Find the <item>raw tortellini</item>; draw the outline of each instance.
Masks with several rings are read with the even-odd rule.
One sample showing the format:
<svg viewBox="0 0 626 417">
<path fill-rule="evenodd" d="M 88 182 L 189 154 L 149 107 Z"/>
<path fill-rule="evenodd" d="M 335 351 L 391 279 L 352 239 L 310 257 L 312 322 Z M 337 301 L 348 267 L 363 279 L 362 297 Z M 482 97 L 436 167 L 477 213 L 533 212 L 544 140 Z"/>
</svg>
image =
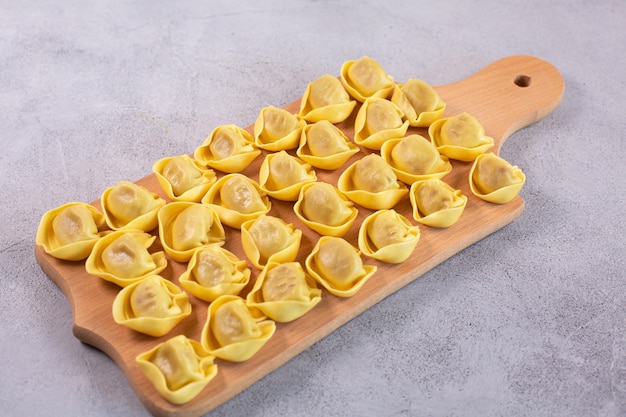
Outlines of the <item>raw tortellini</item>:
<svg viewBox="0 0 626 417">
<path fill-rule="evenodd" d="M 381 155 L 400 180 L 407 184 L 411 184 L 417 181 L 432 178 L 442 178 L 452 171 L 452 165 L 447 157 L 440 154 L 431 142 L 422 136 L 417 134 L 411 134 L 401 138 L 391 139 L 385 142 L 381 149 Z"/>
<path fill-rule="evenodd" d="M 317 178 L 315 171 L 312 170 L 310 165 L 284 151 L 274 153 L 269 153 L 265 158 L 259 170 L 259 185 L 262 191 L 266 192 L 271 197 L 285 201 L 293 201 L 297 200 L 300 190 L 304 184 L 308 183 L 315 182 Z"/>
<path fill-rule="evenodd" d="M 199 202 L 210 187 L 216 180 L 215 172 L 202 166 L 201 164 L 187 155 L 179 155 L 179 156 L 163 158 L 155 162 L 152 169 L 162 188 L 170 200 L 175 201 L 182 201 Z"/>
<path fill-rule="evenodd" d="M 173 202 L 164 206 L 158 213 L 160 241 L 166 252 L 176 261 L 185 262 L 190 259 L 195 249 L 204 246 L 215 243 L 223 243 L 225 239 L 225 231 L 216 210 L 209 206 L 198 203 L 188 202 Z"/>
<path fill-rule="evenodd" d="M 445 103 L 441 99 L 435 89 L 425 82 L 418 79 L 409 79 L 405 84 L 396 84 L 392 96 L 390 100 L 395 104 L 403 111 L 405 119 L 414 127 L 426 127 L 442 117 L 446 107 Z"/>
<path fill-rule="evenodd" d="M 374 97 L 385 98 L 390 94 L 394 87 L 394 82 L 392 78 L 376 60 L 366 56 L 364 56 L 356 60 L 346 61 L 342 66 L 340 74 L 341 81 L 349 94 L 360 102 L 364 102 L 367 98 Z"/>
<path fill-rule="evenodd" d="M 321 76 L 309 84 L 306 89 L 301 100 L 299 116 L 308 122 L 313 123 L 322 120 L 326 120 L 333 124 L 345 121 L 351 114 L 357 102 L 352 100 L 339 79 L 331 75 L 327 74 Z"/>
<path fill-rule="evenodd" d="M 303 127 L 302 133 L 299 146 L 297 152 L 298 157 L 315 167 L 328 170 L 333 170 L 338 168 L 344 164 L 347 160 L 360 150 L 340 129 L 327 120 L 322 120 Z"/>
<path fill-rule="evenodd" d="M 173 283 L 158 275 L 154 275 L 125 287 L 118 294 L 114 300 L 112 309 L 115 322 L 121 324 L 141 333 L 156 337 L 162 336 L 170 332 L 177 324 L 191 313 L 191 307 L 187 294 Z"/>
<path fill-rule="evenodd" d="M 360 257 L 360 252 L 348 242 L 341 237 L 322 236 L 316 244 L 310 255 L 306 258 L 305 263 L 307 271 L 311 276 L 331 294 L 341 297 L 350 297 L 357 293 L 362 287 L 374 274 L 377 269 L 374 265 L 364 265 Z"/>
<path fill-rule="evenodd" d="M 298 146 L 302 129 L 307 123 L 303 120 L 298 119 L 296 115 L 292 114 L 285 109 L 269 106 L 262 109 L 254 125 L 254 134 L 255 144 L 260 148 L 269 151 L 277 152 L 275 151 L 294 149 Z"/>
<path fill-rule="evenodd" d="M 302 234 L 301 230 L 295 228 L 293 224 L 288 224 L 281 219 L 273 216 L 263 215 L 257 218 L 247 221 L 242 224 L 241 231 L 241 240 L 244 251 L 253 265 L 259 269 L 263 269 L 269 262 L 290 262 L 295 260 L 299 251 Z"/>
<path fill-rule="evenodd" d="M 409 125 L 408 121 L 403 121 L 404 114 L 400 108 L 389 100 L 374 97 L 366 100 L 362 105 L 357 113 L 354 127 L 355 131 L 354 140 L 356 144 L 372 150 L 380 150 L 384 142 L 392 138 L 398 138 L 404 136 L 408 129 Z"/>
<path fill-rule="evenodd" d="M 236 173 L 232 173 L 220 178 L 209 190 L 202 200 L 202 204 L 207 204 L 216 210 L 222 223 L 234 228 L 240 229 L 242 223 L 248 220 L 256 218 L 268 212 L 271 208 L 271 203 L 265 192 L 260 189 L 260 185 L 255 181 L 242 174 Z"/>
<path fill-rule="evenodd" d="M 109 227 L 114 230 L 127 229 L 139 229 L 147 232 L 157 228 L 157 213 L 160 208 L 167 203 L 166 201 L 142 186 L 128 181 L 120 181 L 120 182 L 104 191 L 101 198 L 102 207 L 106 222 Z"/>
<path fill-rule="evenodd" d="M 77 202 L 72 202 L 48 211 L 41 217 L 36 236 L 36 243 L 44 248 L 44 251 L 55 258 L 72 261 L 84 260 L 88 257 L 100 237 L 99 228 L 105 224 L 104 215 L 93 206 Z"/>
<path fill-rule="evenodd" d="M 162 251 L 151 253 L 147 250 L 157 238 L 140 230 L 119 230 L 106 235 L 97 241 L 85 264 L 87 273 L 94 275 L 123 287 L 142 280 L 152 275 L 157 275 L 167 267 L 167 261 L 165 255 Z"/>
<path fill-rule="evenodd" d="M 410 193 L 410 199 L 413 210 L 413 216 L 415 220 L 421 223 L 432 227 L 445 228 L 449 227 L 457 222 L 464 210 L 467 203 L 467 198 L 460 190 L 456 190 L 446 183 L 438 179 L 430 179 L 416 182 L 411 186 Z"/>
<path fill-rule="evenodd" d="M 136 362 L 141 370 L 159 393 L 168 401 L 174 404 L 184 404 L 195 398 L 217 374 L 219 368 L 214 362 L 215 357 L 207 353 L 201 344 L 183 335 L 178 335 L 158 345 L 154 348 L 137 356 Z"/>
<path fill-rule="evenodd" d="M 479 155 L 484 153 L 491 148 L 494 144 L 493 138 L 486 136 L 483 126 L 472 116 L 466 113 L 462 113 L 455 116 L 438 120 L 432 123 L 428 131 L 431 138 L 432 142 L 440 153 L 449 157 L 449 158 L 464 161 L 472 161 Z"/>
<path fill-rule="evenodd" d="M 344 171 L 340 176 L 338 180 L 338 189 L 351 200 L 364 207 L 376 210 L 393 208 L 408 192 L 408 188 L 404 184 L 400 182 L 391 168 L 379 155 L 372 153 L 355 162 Z"/>
<path fill-rule="evenodd" d="M 305 314 L 321 301 L 321 291 L 311 277 L 307 275 L 299 262 L 275 263 L 271 261 L 262 271 L 257 279 L 253 288 L 247 297 L 247 304 L 262 311 L 269 318 L 278 322 L 287 322 L 295 320 Z"/>
<path fill-rule="evenodd" d="M 363 222 L 359 230 L 358 241 L 359 248 L 363 254 L 386 263 L 399 263 L 403 262 L 410 257 L 418 242 L 420 237 L 420 231 L 418 226 L 413 226 L 408 219 L 394 210 L 379 210 L 367 217 Z"/>
<path fill-rule="evenodd" d="M 276 326 L 274 321 L 268 320 L 263 317 L 255 317 L 249 306 L 245 302 L 245 300 L 237 296 L 223 295 L 209 305 L 207 319 L 203 328 L 201 338 L 202 345 L 208 352 L 221 359 L 234 362 L 242 362 L 247 360 L 255 354 L 269 339 L 274 334 Z"/>
<path fill-rule="evenodd" d="M 178 279 L 183 288 L 196 297 L 209 302 L 213 301 L 222 295 L 238 295 L 249 282 L 251 274 L 246 261 L 239 259 L 236 255 L 220 246 L 215 244 L 196 249 L 188 263 L 186 271 Z"/>
<path fill-rule="evenodd" d="M 525 174 L 517 167 L 512 165 L 502 158 L 492 153 L 478 155 L 470 171 L 470 187 L 473 194 L 486 201 L 500 204 L 504 204 L 512 200 L 519 192 L 525 182 Z"/>
<path fill-rule="evenodd" d="M 294 205 L 294 211 L 297 217 L 306 225 L 313 230 L 323 235 L 338 236 L 343 236 L 355 221 L 358 213 L 358 209 L 353 204 L 343 193 L 329 183 L 316 182 L 304 186 L 301 191 L 299 198 Z"/>
<path fill-rule="evenodd" d="M 246 168 L 262 152 L 256 147 L 253 136 L 247 131 L 235 125 L 230 124 L 216 127 L 198 148 L 194 151 L 194 158 L 200 163 L 223 172 L 230 173 L 235 173 L 240 172 Z"/>
</svg>

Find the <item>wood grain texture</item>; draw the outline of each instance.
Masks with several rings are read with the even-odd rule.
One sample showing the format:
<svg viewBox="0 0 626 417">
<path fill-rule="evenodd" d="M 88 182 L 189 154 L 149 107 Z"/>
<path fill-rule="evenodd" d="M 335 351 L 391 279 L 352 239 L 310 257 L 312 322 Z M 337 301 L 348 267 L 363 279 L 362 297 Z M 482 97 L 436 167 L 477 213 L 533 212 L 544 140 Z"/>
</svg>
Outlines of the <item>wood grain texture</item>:
<svg viewBox="0 0 626 417">
<path fill-rule="evenodd" d="M 135 362 L 136 356 L 175 335 L 183 334 L 198 341 L 206 318 L 208 303 L 190 296 L 193 312 L 166 336 L 155 338 L 141 334 L 115 323 L 112 318 L 111 305 L 120 288 L 113 284 L 86 273 L 83 262 L 61 261 L 46 254 L 41 247 L 35 246 L 35 256 L 42 269 L 64 292 L 73 312 L 73 333 L 78 339 L 99 349 L 112 358 L 124 373 L 138 397 L 150 412 L 158 416 L 196 416 L 204 414 L 228 400 L 337 328 L 463 249 L 510 223 L 522 213 L 525 201 L 519 196 L 505 205 L 490 204 L 473 196 L 469 190 L 468 179 L 471 163 L 453 161 L 453 171 L 443 179 L 469 197 L 467 208 L 457 223 L 448 229 L 436 229 L 420 225 L 421 238 L 412 256 L 406 262 L 396 265 L 385 264 L 365 258 L 364 263 L 377 265 L 379 272 L 352 298 L 338 298 L 324 291 L 321 302 L 306 315 L 290 323 L 278 323 L 276 333 L 254 357 L 244 363 L 231 363 L 217 359 L 219 373 L 196 398 L 183 405 L 173 405 L 160 396 L 141 372 Z M 564 89 L 564 82 L 558 70 L 547 62 L 531 56 L 511 56 L 495 62 L 465 80 L 435 88 L 447 105 L 445 118 L 465 111 L 476 117 L 495 140 L 494 152 L 498 153 L 503 143 L 512 133 L 545 117 L 560 104 Z M 302 263 L 320 236 L 299 222 L 292 210 L 292 204 L 273 200 L 271 214 L 292 223 L 304 232 L 298 259 Z M 317 170 L 318 180 L 335 184 L 339 175 L 349 164 L 370 151 L 363 151 L 336 171 Z M 238 231 L 227 227 L 227 248 L 245 260 Z M 177 284 L 179 276 L 187 266 L 169 259 L 168 267 L 160 274 Z M 356 246 L 359 224 L 372 211 L 359 207 L 359 218 L 344 238 Z M 136 182 L 166 198 L 152 173 Z M 410 201 L 407 197 L 394 208 L 412 221 Z M 243 173 L 258 181 L 258 169 L 262 161 L 261 155 Z M 351 118 L 339 126 L 352 138 L 355 110 Z M 296 114 L 300 99 L 284 107 Z M 410 132 L 416 132 L 428 137 L 426 130 L 410 128 Z M 151 251 L 161 250 L 158 238 Z M 251 264 L 253 279 L 260 273 Z M 244 297 L 251 288 L 251 284 L 241 293 Z M 92 205 L 100 208 L 99 200 Z"/>
</svg>

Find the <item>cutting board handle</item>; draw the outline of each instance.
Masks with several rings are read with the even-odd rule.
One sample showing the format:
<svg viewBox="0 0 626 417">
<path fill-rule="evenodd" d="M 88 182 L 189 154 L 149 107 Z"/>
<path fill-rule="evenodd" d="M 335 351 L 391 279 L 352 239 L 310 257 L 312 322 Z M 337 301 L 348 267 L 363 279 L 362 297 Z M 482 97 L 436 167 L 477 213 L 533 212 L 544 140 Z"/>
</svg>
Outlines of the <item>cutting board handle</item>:
<svg viewBox="0 0 626 417">
<path fill-rule="evenodd" d="M 466 110 L 469 103 L 475 103 L 476 112 L 470 114 L 480 121 L 483 126 L 488 126 L 487 134 L 495 139 L 494 152 L 499 153 L 501 146 L 510 135 L 520 129 L 538 121 L 552 112 L 561 102 L 564 92 L 564 80 L 558 69 L 549 63 L 536 57 L 524 55 L 514 55 L 495 61 L 469 77 L 457 82 L 437 87 L 438 92 L 447 105 L 446 117 L 460 113 Z"/>
</svg>

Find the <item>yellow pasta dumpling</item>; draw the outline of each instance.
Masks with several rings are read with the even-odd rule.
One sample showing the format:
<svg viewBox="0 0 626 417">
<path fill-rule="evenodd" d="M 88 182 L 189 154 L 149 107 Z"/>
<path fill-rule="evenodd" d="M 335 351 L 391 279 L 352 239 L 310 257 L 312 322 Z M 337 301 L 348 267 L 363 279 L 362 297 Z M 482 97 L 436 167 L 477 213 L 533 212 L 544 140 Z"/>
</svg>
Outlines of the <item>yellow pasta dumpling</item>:
<svg viewBox="0 0 626 417">
<path fill-rule="evenodd" d="M 245 260 L 239 259 L 236 255 L 216 244 L 195 250 L 185 270 L 178 279 L 184 289 L 196 297 L 209 302 L 213 301 L 222 295 L 238 295 L 250 280 L 251 272 Z"/>
<path fill-rule="evenodd" d="M 401 181 L 407 184 L 411 184 L 417 181 L 433 178 L 442 178 L 452 171 L 452 166 L 449 160 L 446 156 L 440 154 L 435 147 L 429 140 L 422 136 L 417 134 L 411 134 L 401 138 L 391 139 L 385 142 L 381 149 L 381 156 Z"/>
<path fill-rule="evenodd" d="M 225 239 L 225 232 L 215 208 L 203 204 L 190 202 L 173 202 L 165 205 L 158 213 L 159 229 L 159 235 L 161 243 L 166 252 L 175 260 L 181 262 L 187 262 L 191 257 L 195 249 L 204 246 L 215 243 L 223 243 Z"/>
<path fill-rule="evenodd" d="M 169 157 L 161 159 L 154 163 L 152 169 L 162 188 L 170 200 L 175 201 L 182 201 L 199 202 L 209 188 L 216 180 L 216 176 L 213 170 L 205 168 L 204 166 L 187 155 L 178 155 L 180 156 Z"/>
<path fill-rule="evenodd" d="M 242 362 L 247 360 L 255 354 L 267 341 L 274 334 L 276 326 L 274 321 L 259 317 L 255 318 L 245 300 L 237 296 L 225 295 L 219 297 L 209 305 L 206 321 L 202 331 L 201 340 L 202 345 L 208 352 L 221 359 L 234 362 Z"/>
<path fill-rule="evenodd" d="M 345 61 L 342 66 L 340 76 L 341 81 L 348 93 L 359 102 L 364 102 L 367 98 L 374 97 L 386 98 L 390 94 L 394 87 L 394 83 L 393 79 L 377 61 L 368 56 L 364 56 L 356 60 Z"/>
<path fill-rule="evenodd" d="M 344 164 L 350 157 L 360 150 L 337 126 L 326 120 L 321 120 L 304 127 L 301 135 L 300 142 L 297 152 L 298 157 L 315 167 L 328 170 L 333 170 L 338 168 Z"/>
<path fill-rule="evenodd" d="M 376 271 L 376 266 L 363 264 L 358 249 L 342 238 L 329 236 L 321 236 L 311 253 L 306 259 L 305 263 L 307 271 L 316 281 L 332 294 L 341 297 L 349 297 L 355 294 Z"/>
<path fill-rule="evenodd" d="M 297 200 L 300 190 L 304 184 L 316 181 L 317 177 L 310 165 L 284 151 L 280 151 L 276 153 L 269 153 L 265 158 L 259 170 L 259 185 L 262 191 L 266 192 L 271 197 L 285 201 L 293 201 Z"/>
<path fill-rule="evenodd" d="M 352 100 L 338 78 L 328 74 L 319 77 L 308 85 L 301 100 L 299 115 L 302 119 L 308 122 L 313 123 L 321 120 L 325 120 L 331 123 L 339 123 L 345 121 L 350 115 L 356 105 L 356 101 Z"/>
<path fill-rule="evenodd" d="M 411 126 L 418 127 L 426 127 L 442 117 L 446 107 L 445 102 L 443 102 L 434 88 L 424 81 L 417 79 L 409 79 L 405 84 L 396 84 L 392 96 L 390 100 L 402 110 L 405 118 Z"/>
<path fill-rule="evenodd" d="M 316 182 L 303 186 L 299 198 L 294 205 L 294 211 L 297 217 L 306 225 L 313 230 L 323 235 L 340 236 L 344 235 L 354 222 L 358 214 L 358 210 L 347 197 L 335 187 L 328 183 Z"/>
<path fill-rule="evenodd" d="M 388 209 L 394 206 L 408 193 L 408 189 L 404 184 L 400 182 L 391 168 L 378 154 L 372 153 L 355 162 L 344 171 L 340 176 L 338 180 L 338 189 L 351 200 L 364 207 L 377 210 L 384 209 Z"/>
<path fill-rule="evenodd" d="M 41 218 L 36 235 L 36 244 L 42 246 L 47 254 L 59 259 L 74 261 L 82 260 L 87 258 L 100 237 L 99 228 L 105 224 L 104 215 L 93 206 L 78 202 L 71 202 L 46 212 Z"/>
<path fill-rule="evenodd" d="M 525 182 L 525 175 L 517 166 L 513 166 L 507 161 L 493 153 L 478 155 L 470 171 L 470 188 L 473 194 L 486 201 L 499 204 L 504 204 L 512 200 L 519 192 Z"/>
<path fill-rule="evenodd" d="M 108 234 L 97 241 L 85 264 L 87 273 L 98 276 L 119 286 L 123 287 L 142 280 L 149 276 L 158 274 L 166 268 L 167 262 L 165 255 L 162 251 L 151 253 L 148 250 L 157 237 L 139 230 L 120 230 Z"/>
<path fill-rule="evenodd" d="M 431 138 L 432 142 L 440 153 L 449 157 L 449 158 L 464 161 L 472 161 L 479 155 L 484 153 L 494 145 L 494 139 L 486 135 L 483 126 L 472 116 L 466 113 L 462 113 L 455 116 L 438 120 L 432 123 L 428 131 Z"/>
<path fill-rule="evenodd" d="M 410 193 L 410 198 L 413 210 L 413 216 L 415 220 L 423 224 L 433 227 L 445 228 L 451 226 L 457 222 L 464 210 L 467 203 L 467 198 L 460 190 L 456 190 L 446 183 L 438 179 L 430 179 L 416 182 L 411 186 Z"/>
<path fill-rule="evenodd" d="M 302 316 L 312 309 L 321 299 L 321 291 L 311 277 L 307 275 L 299 262 L 276 263 L 271 261 L 262 271 L 246 299 L 247 304 L 262 311 L 267 317 L 278 322 L 287 322 L 292 321 Z"/>
<path fill-rule="evenodd" d="M 214 362 L 215 357 L 206 352 L 201 344 L 183 335 L 179 335 L 159 344 L 152 349 L 137 356 L 135 362 L 160 395 L 173 404 L 184 404 L 195 398 L 217 374 L 219 368 Z"/>
<path fill-rule="evenodd" d="M 218 180 L 209 190 L 200 202 L 208 205 L 216 210 L 222 223 L 231 227 L 239 229 L 242 223 L 248 220 L 256 218 L 268 212 L 271 208 L 271 203 L 265 192 L 261 189 L 258 183 L 242 174 L 236 173 L 226 175 Z"/>
<path fill-rule="evenodd" d="M 254 137 L 256 146 L 264 150 L 275 152 L 282 150 L 296 149 L 298 145 L 302 129 L 306 125 L 306 121 L 298 119 L 296 115 L 292 114 L 286 110 L 272 106 L 269 106 L 262 109 L 254 124 Z"/>
<path fill-rule="evenodd" d="M 168 333 L 182 320 L 191 314 L 191 306 L 187 294 L 173 283 L 158 275 L 154 275 L 129 285 L 122 289 L 115 298 L 112 306 L 113 316 L 116 323 L 126 326 L 136 331 L 155 337 L 159 337 Z"/>
<path fill-rule="evenodd" d="M 150 231 L 156 228 L 157 224 L 157 212 L 167 202 L 156 194 L 151 192 L 146 188 L 137 184 L 127 181 L 121 181 L 115 185 L 105 190 L 102 195 L 101 200 L 102 207 L 106 222 L 109 227 L 114 230 L 129 229 L 137 229 L 145 231 Z"/>
<path fill-rule="evenodd" d="M 407 218 L 394 210 L 379 210 L 367 217 L 363 222 L 359 230 L 358 241 L 359 248 L 363 254 L 386 263 L 400 263 L 408 259 L 413 252 L 420 238 L 420 231 L 418 226 L 413 226 Z"/>
<path fill-rule="evenodd" d="M 217 126 L 194 152 L 194 157 L 199 163 L 217 170 L 228 173 L 235 173 L 240 172 L 246 168 L 262 152 L 256 147 L 253 136 L 247 131 L 233 124 Z"/>
<path fill-rule="evenodd" d="M 404 114 L 401 109 L 396 105 L 388 100 L 380 98 L 370 98 L 365 101 L 357 113 L 354 127 L 355 131 L 354 142 L 359 145 L 372 150 L 380 150 L 384 142 L 392 138 L 396 138 L 403 137 L 407 131 L 409 126 L 409 121 L 402 121 Z"/>
<path fill-rule="evenodd" d="M 259 269 L 263 269 L 268 262 L 289 262 L 294 261 L 297 256 L 300 245 L 302 235 L 302 231 L 295 228 L 293 224 L 288 224 L 281 219 L 273 216 L 263 215 L 259 217 L 245 222 L 241 225 L 241 240 L 244 251 L 252 264 Z"/>
<path fill-rule="evenodd" d="M 288 263 L 273 263 L 263 270 L 263 279 L 260 284 L 262 299 L 268 302 L 274 302 L 286 300 L 301 301 L 309 301 L 311 289 L 306 281 L 306 275 L 299 262 L 290 262 Z"/>
</svg>

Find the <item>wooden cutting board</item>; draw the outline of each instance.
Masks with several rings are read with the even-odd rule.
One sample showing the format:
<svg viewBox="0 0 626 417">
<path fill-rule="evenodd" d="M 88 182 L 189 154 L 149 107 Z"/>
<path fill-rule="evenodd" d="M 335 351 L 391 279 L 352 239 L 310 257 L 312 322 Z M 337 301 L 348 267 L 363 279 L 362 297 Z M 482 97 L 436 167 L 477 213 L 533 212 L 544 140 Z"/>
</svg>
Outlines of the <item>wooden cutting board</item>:
<svg viewBox="0 0 626 417">
<path fill-rule="evenodd" d="M 453 161 L 453 171 L 443 179 L 469 197 L 467 208 L 457 223 L 446 230 L 420 225 L 421 238 L 412 256 L 403 263 L 395 265 L 381 263 L 364 257 L 364 263 L 377 265 L 379 272 L 352 298 L 338 298 L 324 291 L 321 302 L 306 315 L 290 323 L 278 323 L 275 334 L 255 356 L 243 363 L 231 363 L 217 359 L 218 374 L 196 398 L 183 405 L 171 404 L 159 395 L 135 363 L 135 356 L 180 333 L 198 341 L 206 318 L 208 303 L 190 296 L 193 312 L 166 336 L 155 338 L 138 333 L 114 322 L 111 311 L 112 302 L 120 288 L 113 284 L 86 273 L 83 262 L 62 261 L 47 255 L 40 246 L 35 246 L 35 256 L 42 269 L 61 289 L 70 303 L 73 314 L 73 333 L 78 339 L 99 349 L 111 357 L 124 373 L 138 397 L 151 413 L 158 416 L 196 416 L 204 414 L 225 402 L 329 333 L 463 249 L 510 223 L 522 213 L 525 201 L 519 196 L 505 205 L 487 203 L 473 196 L 467 184 L 471 163 Z M 492 63 L 467 79 L 435 88 L 447 105 L 444 117 L 466 112 L 478 119 L 484 127 L 487 135 L 495 139 L 494 152 L 498 153 L 503 143 L 512 133 L 545 117 L 560 104 L 564 89 L 564 81 L 558 70 L 549 63 L 531 56 L 511 56 Z M 271 214 L 292 223 L 304 232 L 298 260 L 303 262 L 319 237 L 296 219 L 291 203 L 273 200 Z M 336 171 L 317 170 L 318 180 L 335 184 L 341 171 L 366 153 L 360 153 Z M 227 227 L 227 248 L 245 260 L 238 231 Z M 161 275 L 178 284 L 178 278 L 187 266 L 169 259 L 169 265 Z M 344 238 L 356 246 L 359 224 L 372 211 L 359 207 L 359 218 Z M 155 176 L 151 174 L 135 182 L 166 198 Z M 408 196 L 394 208 L 413 222 Z M 258 181 L 258 169 L 263 159 L 263 154 L 243 172 Z M 353 137 L 354 111 L 351 118 L 339 125 L 349 137 Z M 293 113 L 299 112 L 299 99 L 284 107 Z M 427 137 L 427 130 L 411 128 L 410 132 L 419 133 Z M 151 251 L 162 250 L 157 240 Z M 250 264 L 254 280 L 259 272 Z M 251 285 L 240 295 L 245 296 Z M 246 128 L 252 132 L 252 124 Z M 509 163 L 517 165 L 513 158 Z M 93 205 L 100 208 L 97 200 Z M 421 78 L 418 73 L 412 78 Z"/>
</svg>

